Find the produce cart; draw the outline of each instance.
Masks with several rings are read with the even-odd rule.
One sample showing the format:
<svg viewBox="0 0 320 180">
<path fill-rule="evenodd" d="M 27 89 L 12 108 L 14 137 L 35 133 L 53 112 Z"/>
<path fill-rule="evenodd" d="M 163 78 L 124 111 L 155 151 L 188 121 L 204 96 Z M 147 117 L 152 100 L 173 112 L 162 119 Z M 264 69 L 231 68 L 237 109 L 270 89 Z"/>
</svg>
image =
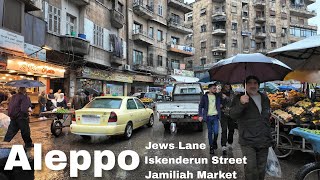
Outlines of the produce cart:
<svg viewBox="0 0 320 180">
<path fill-rule="evenodd" d="M 315 162 L 304 165 L 296 174 L 296 180 L 299 180 L 320 179 L 320 130 L 312 130 L 305 128 L 295 128 L 290 131 L 290 134 L 297 136 L 299 136 L 306 140 L 312 145 L 312 149 L 315 155 Z"/>
<path fill-rule="evenodd" d="M 51 133 L 55 136 L 57 137 L 61 135 L 62 131 L 62 129 L 66 127 L 70 127 L 70 125 L 72 122 L 72 118 L 74 118 L 75 111 L 73 110 L 58 110 L 54 112 L 47 111 L 49 112 L 43 112 L 39 115 L 42 116 L 44 116 L 48 118 L 50 120 L 52 120 L 51 127 Z"/>
</svg>

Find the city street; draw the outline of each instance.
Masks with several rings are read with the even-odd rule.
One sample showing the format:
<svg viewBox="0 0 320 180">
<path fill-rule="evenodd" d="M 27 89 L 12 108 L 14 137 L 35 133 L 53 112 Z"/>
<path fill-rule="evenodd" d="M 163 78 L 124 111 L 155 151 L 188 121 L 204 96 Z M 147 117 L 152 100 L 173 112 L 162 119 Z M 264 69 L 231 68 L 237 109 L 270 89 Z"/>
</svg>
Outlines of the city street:
<svg viewBox="0 0 320 180">
<path fill-rule="evenodd" d="M 167 157 L 175 158 L 181 156 L 184 158 L 189 158 L 194 157 L 211 159 L 208 149 L 202 150 L 148 150 L 145 148 L 150 142 L 155 143 L 174 143 L 177 147 L 179 142 L 186 143 L 200 143 L 204 142 L 207 144 L 206 130 L 199 132 L 194 131 L 190 128 L 181 129 L 175 134 L 165 133 L 161 122 L 157 121 L 152 128 L 143 127 L 134 131 L 132 138 L 127 141 L 120 137 L 105 138 L 107 137 L 94 138 L 90 140 L 85 140 L 78 136 L 70 133 L 68 128 L 63 129 L 63 134 L 57 138 L 50 134 L 50 121 L 44 121 L 40 122 L 34 122 L 30 124 L 31 128 L 33 143 L 41 143 L 44 156 L 49 150 L 61 150 L 66 153 L 69 160 L 69 154 L 70 150 L 85 150 L 91 153 L 92 161 L 91 167 L 88 170 L 79 172 L 79 177 L 74 179 L 93 179 L 94 170 L 93 165 L 93 154 L 94 150 L 110 150 L 115 153 L 116 158 L 121 151 L 128 150 L 134 150 L 140 155 L 140 164 L 138 168 L 132 171 L 125 171 L 119 168 L 116 163 L 115 168 L 110 171 L 103 171 L 103 177 L 107 179 L 145 179 L 145 176 L 148 175 L 148 171 L 161 172 L 168 172 L 171 170 L 182 171 L 189 171 L 194 172 L 199 171 L 216 172 L 220 171 L 225 172 L 237 171 L 237 179 L 243 179 L 243 165 L 211 165 L 209 159 L 209 164 L 203 165 L 146 165 L 144 161 L 145 156 L 152 157 Z M 286 160 L 280 160 L 283 174 L 283 180 L 289 180 L 294 179 L 294 175 L 301 166 L 313 160 L 313 156 L 306 153 L 296 152 Z M 40 179 L 53 180 L 70 179 L 70 165 L 69 161 L 67 166 L 64 171 L 51 171 L 45 167 L 43 157 L 43 171 L 35 171 L 35 179 L 40 180 Z M 228 157 L 242 157 L 236 134 L 235 137 L 235 142 L 233 146 L 233 150 L 228 152 Z M 14 139 L 11 144 L 23 143 L 19 133 Z M 219 148 L 215 153 L 219 156 L 223 155 Z M 267 177 L 266 179 L 270 180 L 275 178 Z"/>
</svg>

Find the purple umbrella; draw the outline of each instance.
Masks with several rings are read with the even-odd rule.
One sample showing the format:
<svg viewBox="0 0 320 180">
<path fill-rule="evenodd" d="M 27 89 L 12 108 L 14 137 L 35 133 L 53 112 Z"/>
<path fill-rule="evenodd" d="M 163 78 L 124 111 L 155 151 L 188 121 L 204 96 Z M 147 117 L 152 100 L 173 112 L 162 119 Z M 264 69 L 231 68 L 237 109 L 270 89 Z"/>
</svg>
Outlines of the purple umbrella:
<svg viewBox="0 0 320 180">
<path fill-rule="evenodd" d="M 259 78 L 260 81 L 263 82 L 278 80 L 283 80 L 286 75 L 291 72 L 291 68 L 281 62 L 277 60 L 263 55 L 259 53 L 255 53 L 253 54 L 239 54 L 230 58 L 220 61 L 214 64 L 212 68 L 209 70 L 210 78 L 213 82 L 213 80 L 232 84 L 243 83 L 246 77 L 250 75 L 253 75 Z"/>
<path fill-rule="evenodd" d="M 20 87 L 27 87 L 25 88 L 34 87 L 44 87 L 45 85 L 41 82 L 33 80 L 30 80 L 25 79 L 21 80 L 18 80 L 10 81 L 5 84 L 5 86 Z"/>
</svg>

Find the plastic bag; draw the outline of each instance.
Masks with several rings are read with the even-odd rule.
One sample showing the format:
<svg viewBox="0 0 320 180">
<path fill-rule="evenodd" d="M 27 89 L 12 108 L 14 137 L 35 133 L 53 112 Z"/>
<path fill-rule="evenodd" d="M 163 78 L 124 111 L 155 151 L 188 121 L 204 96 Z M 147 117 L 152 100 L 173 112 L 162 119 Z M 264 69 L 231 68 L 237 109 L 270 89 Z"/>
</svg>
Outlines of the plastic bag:
<svg viewBox="0 0 320 180">
<path fill-rule="evenodd" d="M 276 155 L 272 147 L 269 147 L 267 162 L 266 167 L 266 174 L 270 175 L 269 176 L 281 178 L 282 174 L 280 164 Z"/>
<path fill-rule="evenodd" d="M 9 126 L 11 120 L 10 117 L 2 113 L 0 113 L 0 136 L 5 136 L 6 133 Z"/>
</svg>

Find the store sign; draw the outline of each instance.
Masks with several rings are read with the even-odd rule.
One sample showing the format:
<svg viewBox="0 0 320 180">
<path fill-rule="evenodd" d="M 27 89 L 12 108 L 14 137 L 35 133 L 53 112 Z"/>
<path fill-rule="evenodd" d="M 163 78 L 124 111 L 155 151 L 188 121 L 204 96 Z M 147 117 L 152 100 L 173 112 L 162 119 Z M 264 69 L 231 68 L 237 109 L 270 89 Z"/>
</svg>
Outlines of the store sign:
<svg viewBox="0 0 320 180">
<path fill-rule="evenodd" d="M 134 81 L 147 82 L 154 82 L 154 81 L 153 77 L 149 76 L 135 75 L 134 74 L 133 79 Z"/>
<path fill-rule="evenodd" d="M 46 50 L 41 48 L 41 47 L 36 46 L 31 44 L 25 43 L 24 44 L 24 50 L 25 54 L 33 54 L 34 55 L 32 55 L 29 57 L 37 58 L 41 60 L 46 61 Z M 36 51 L 37 53 L 35 53 Z M 36 54 L 34 54 L 32 53 L 34 53 Z M 40 50 L 42 51 L 39 51 Z M 40 52 L 37 52 L 38 51 Z"/>
<path fill-rule="evenodd" d="M 169 84 L 174 82 L 176 81 L 172 78 L 165 78 L 157 77 L 156 79 L 155 77 L 154 84 L 163 85 Z"/>
<path fill-rule="evenodd" d="M 35 60 L 34 61 L 15 58 L 8 58 L 7 63 L 7 70 L 13 70 L 20 71 L 26 73 L 30 73 L 42 75 L 45 75 L 53 77 L 59 77 L 63 78 L 64 76 L 65 69 L 61 66 L 59 66 L 43 62 Z"/>
<path fill-rule="evenodd" d="M 182 53 L 190 55 L 194 55 L 195 53 L 195 48 L 187 46 L 178 45 L 172 44 L 170 44 L 170 50 L 176 52 Z"/>
<path fill-rule="evenodd" d="M 112 81 L 123 82 L 132 83 L 133 81 L 133 77 L 130 75 L 125 74 L 121 73 L 111 72 L 85 67 L 80 69 L 79 68 L 79 72 L 78 76 L 86 78 L 102 80 L 108 81 Z"/>
<path fill-rule="evenodd" d="M 0 47 L 1 47 L 12 50 L 17 51 L 24 52 L 24 37 L 20 35 L 14 33 L 1 29 L 0 30 Z"/>
<path fill-rule="evenodd" d="M 179 69 L 174 69 L 174 75 L 185 76 L 190 77 L 194 77 L 194 72 L 192 71 L 183 70 Z"/>
</svg>

